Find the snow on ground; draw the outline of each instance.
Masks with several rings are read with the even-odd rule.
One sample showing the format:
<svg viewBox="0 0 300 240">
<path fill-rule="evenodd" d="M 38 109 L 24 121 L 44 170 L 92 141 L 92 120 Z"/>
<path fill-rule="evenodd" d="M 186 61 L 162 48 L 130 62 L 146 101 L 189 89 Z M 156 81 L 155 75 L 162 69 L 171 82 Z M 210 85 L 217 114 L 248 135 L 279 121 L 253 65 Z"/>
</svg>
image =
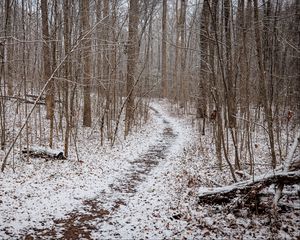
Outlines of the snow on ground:
<svg viewBox="0 0 300 240">
<path fill-rule="evenodd" d="M 81 206 L 83 200 L 95 197 L 99 192 L 108 188 L 109 184 L 122 175 L 122 173 L 129 165 L 128 161 L 137 157 L 148 149 L 149 145 L 153 144 L 158 136 L 158 133 L 162 131 L 161 123 L 159 118 L 153 117 L 148 124 L 137 132 L 128 137 L 123 143 L 118 145 L 111 149 L 105 149 L 98 144 L 99 140 L 79 143 L 77 147 L 79 150 L 80 162 L 76 161 L 75 153 L 73 152 L 67 161 L 46 161 L 39 159 L 31 159 L 29 163 L 23 161 L 16 163 L 16 170 L 14 173 L 9 165 L 4 173 L 0 173 L 0 233 L 1 239 L 19 235 L 23 230 L 30 227 L 43 228 L 51 225 L 54 218 L 61 218 L 67 213 L 76 208 Z"/>
<path fill-rule="evenodd" d="M 159 195 L 163 203 L 171 200 L 167 189 L 168 185 L 167 178 L 161 178 L 165 174 L 172 174 L 172 163 L 181 154 L 184 146 L 188 144 L 192 132 L 185 125 L 181 126 L 175 119 L 167 116 L 162 117 L 153 113 L 150 122 L 137 132 L 128 137 L 125 142 L 111 149 L 105 149 L 99 146 L 98 141 L 91 141 L 87 142 L 79 141 L 78 145 L 80 162 L 76 162 L 76 157 L 73 152 L 67 161 L 46 161 L 39 159 L 31 159 L 30 162 L 19 161 L 15 163 L 15 173 L 9 165 L 5 172 L 0 175 L 0 237 L 6 239 L 24 234 L 28 228 L 41 229 L 51 227 L 54 219 L 62 218 L 75 209 L 81 207 L 83 200 L 92 199 L 98 196 L 100 192 L 110 191 L 110 187 L 116 180 L 124 178 L 123 173 L 130 169 L 130 162 L 139 157 L 142 153 L 146 153 L 149 147 L 156 144 L 164 129 L 163 121 L 169 121 L 177 138 L 168 151 L 165 161 L 160 163 L 156 170 L 151 174 L 139 188 L 138 192 L 130 201 L 128 209 L 121 209 L 119 215 L 121 219 L 123 214 L 129 216 L 135 214 L 134 222 L 139 216 L 129 209 L 138 203 L 141 196 L 153 202 L 153 207 L 157 207 L 159 212 Z M 165 110 L 161 108 L 159 104 L 152 105 L 160 114 L 165 114 Z M 150 205 L 146 202 L 139 206 L 146 211 Z M 125 231 L 126 226 L 122 226 L 121 232 Z M 139 213 L 145 216 L 144 212 Z"/>
<path fill-rule="evenodd" d="M 23 236 L 63 238 L 66 226 L 72 224 L 71 232 L 86 217 L 82 233 L 87 230 L 86 226 L 91 226 L 88 235 L 75 235 L 83 237 L 97 239 L 263 239 L 297 239 L 300 235 L 299 228 L 300 210 L 281 212 L 276 218 L 268 213 L 256 214 L 245 208 L 232 213 L 227 206 L 198 204 L 197 197 L 199 191 L 232 183 L 228 167 L 221 171 L 216 168 L 216 159 L 210 134 L 199 137 L 191 126 L 190 119 L 174 117 L 168 110 L 167 104 L 160 102 L 153 102 L 150 122 L 121 143 L 112 148 L 98 146 L 100 141 L 92 136 L 89 141 L 84 141 L 85 132 L 78 141 L 79 163 L 73 150 L 68 161 L 46 161 L 39 159 L 31 159 L 29 163 L 22 161 L 16 162 L 16 172 L 12 172 L 11 165 L 0 177 L 0 239 L 19 238 Z M 257 138 L 261 152 L 257 148 L 256 163 L 264 166 L 265 162 L 259 160 L 266 158 L 264 141 Z M 291 200 L 293 205 L 299 204 L 299 198 L 295 203 L 294 190 L 291 187 Z M 43 235 L 38 235 L 37 229 L 45 230 Z M 88 218 L 89 214 L 95 213 L 95 205 L 98 210 L 93 217 Z M 265 170 L 257 167 L 257 173 Z M 85 204 L 88 199 L 91 203 Z"/>
<path fill-rule="evenodd" d="M 137 192 L 134 196 L 130 198 L 126 205 L 121 207 L 117 213 L 108 221 L 104 223 L 100 222 L 93 233 L 95 239 L 159 239 L 172 237 L 173 233 L 171 230 L 172 221 L 174 220 L 170 214 L 170 205 L 176 198 L 178 193 L 176 189 L 177 179 L 175 178 L 179 160 L 184 156 L 184 149 L 188 147 L 195 141 L 193 131 L 186 122 L 174 118 L 166 114 L 166 110 L 162 108 L 158 105 L 154 104 L 154 108 L 159 112 L 164 113 L 162 120 L 170 125 L 168 127 L 172 128 L 175 136 L 170 146 L 166 151 L 166 157 L 160 161 L 158 165 L 148 176 L 143 183 L 139 185 Z"/>
<path fill-rule="evenodd" d="M 264 192 L 270 196 L 262 201 L 259 206 L 255 211 L 255 204 L 251 210 L 247 207 L 237 209 L 231 208 L 231 205 L 205 204 L 199 204 L 198 199 L 199 194 L 215 187 L 225 186 L 233 183 L 228 167 L 221 171 L 217 169 L 216 164 L 217 160 L 215 150 L 211 148 L 212 140 L 210 136 L 199 136 L 198 144 L 192 146 L 188 149 L 186 157 L 181 160 L 181 169 L 178 173 L 178 178 L 182 180 L 178 186 L 182 193 L 178 199 L 177 203 L 174 207 L 179 217 L 173 232 L 173 238 L 180 239 L 300 239 L 300 208 L 299 189 L 299 185 L 291 186 L 285 186 L 285 192 L 281 202 L 293 208 L 281 208 L 276 215 L 273 214 L 271 206 L 275 187 L 272 186 Z M 265 148 L 263 138 L 258 142 L 262 150 L 256 156 L 256 174 L 270 174 L 270 170 L 267 170 L 268 160 L 268 151 L 264 151 Z M 300 147 L 299 145 L 295 158 L 299 157 Z"/>
</svg>

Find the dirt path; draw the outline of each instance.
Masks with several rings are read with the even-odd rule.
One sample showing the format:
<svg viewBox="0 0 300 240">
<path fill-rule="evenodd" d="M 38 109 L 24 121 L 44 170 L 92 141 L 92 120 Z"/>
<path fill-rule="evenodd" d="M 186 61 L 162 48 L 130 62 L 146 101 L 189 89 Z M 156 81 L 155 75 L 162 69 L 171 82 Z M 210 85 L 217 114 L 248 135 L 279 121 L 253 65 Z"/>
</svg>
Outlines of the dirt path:
<svg viewBox="0 0 300 240">
<path fill-rule="evenodd" d="M 174 132 L 169 122 L 156 110 L 152 108 L 155 113 L 155 115 L 163 120 L 164 128 L 158 141 L 150 147 L 148 151 L 137 159 L 130 161 L 130 167 L 127 171 L 123 172 L 123 176 L 115 180 L 115 182 L 109 186 L 111 191 L 109 192 L 101 192 L 96 198 L 87 200 L 83 202 L 83 208 L 80 210 L 76 210 L 70 213 L 63 219 L 54 220 L 54 226 L 50 229 L 28 229 L 25 239 L 47 238 L 78 239 L 89 239 L 93 238 L 91 234 L 93 231 L 101 229 L 101 223 L 109 224 L 113 224 L 115 215 L 119 210 L 121 206 L 126 206 L 132 197 L 137 193 L 139 185 L 148 177 L 150 172 L 155 170 L 156 167 L 166 158 L 167 150 L 173 143 L 177 136 Z M 115 232 L 110 232 L 109 235 L 113 238 L 121 238 L 120 234 Z"/>
</svg>

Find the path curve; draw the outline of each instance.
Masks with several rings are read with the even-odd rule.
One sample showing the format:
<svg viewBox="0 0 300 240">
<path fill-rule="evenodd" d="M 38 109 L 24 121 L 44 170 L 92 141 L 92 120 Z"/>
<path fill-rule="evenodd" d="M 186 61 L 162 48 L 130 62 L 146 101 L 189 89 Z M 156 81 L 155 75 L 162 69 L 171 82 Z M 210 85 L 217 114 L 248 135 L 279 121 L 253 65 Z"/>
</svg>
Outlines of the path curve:
<svg viewBox="0 0 300 240">
<path fill-rule="evenodd" d="M 96 198 L 83 201 L 83 208 L 74 211 L 70 213 L 63 219 L 54 220 L 54 226 L 50 229 L 28 229 L 25 239 L 47 238 L 76 239 L 89 239 L 94 238 L 92 234 L 94 232 L 104 232 L 106 237 L 109 236 L 112 238 L 122 238 L 121 234 L 112 230 L 108 230 L 103 224 L 113 225 L 115 215 L 122 206 L 126 206 L 130 200 L 136 193 L 140 184 L 145 181 L 151 171 L 155 171 L 155 169 L 166 157 L 167 151 L 173 143 L 177 136 L 168 120 L 157 110 L 151 107 L 154 112 L 155 116 L 162 120 L 163 130 L 159 139 L 154 145 L 150 146 L 148 151 L 144 154 L 130 162 L 130 168 L 123 173 L 123 177 L 116 179 L 114 183 L 110 185 L 111 192 L 101 192 Z"/>
</svg>

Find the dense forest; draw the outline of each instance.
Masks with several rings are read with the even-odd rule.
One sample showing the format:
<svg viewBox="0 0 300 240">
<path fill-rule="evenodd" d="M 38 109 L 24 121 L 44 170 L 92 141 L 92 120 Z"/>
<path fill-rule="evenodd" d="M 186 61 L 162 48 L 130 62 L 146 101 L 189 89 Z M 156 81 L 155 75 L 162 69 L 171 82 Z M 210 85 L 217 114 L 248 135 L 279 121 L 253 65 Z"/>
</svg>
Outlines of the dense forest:
<svg viewBox="0 0 300 240">
<path fill-rule="evenodd" d="M 186 133 L 190 132 L 194 140 L 182 146 L 182 157 L 178 157 L 183 173 L 177 172 L 177 178 L 186 179 L 187 185 L 182 184 L 182 189 L 188 189 L 192 183 L 194 195 L 201 187 L 220 187 L 240 182 L 239 192 L 218 190 L 196 194 L 195 198 L 200 198 L 198 204 L 211 205 L 216 201 L 227 204 L 239 194 L 247 196 L 255 190 L 257 194 L 271 186 L 275 186 L 272 215 L 277 211 L 285 183 L 294 193 L 299 181 L 300 155 L 299 151 L 300 100 L 300 0 L 67 0 L 2 0 L 0 4 L 0 94 L 1 188 L 6 189 L 7 183 L 5 179 L 18 179 L 13 174 L 30 171 L 28 164 L 35 159 L 45 159 L 34 164 L 38 165 L 51 163 L 50 168 L 57 164 L 58 158 L 69 166 L 93 165 L 84 159 L 98 151 L 104 156 L 106 152 L 117 150 L 129 156 L 125 147 L 135 140 L 136 148 L 143 141 L 160 129 L 164 132 L 161 139 L 166 143 L 161 149 L 153 148 L 157 158 L 167 159 L 165 150 L 171 148 L 171 140 L 184 133 L 184 129 L 175 133 L 176 126 L 186 126 Z M 212 177 L 209 185 L 200 182 L 196 172 L 206 164 L 216 175 L 223 176 L 225 180 Z M 104 172 L 109 163 L 99 160 L 98 170 Z M 293 238 L 300 235 L 298 227 L 289 235 Z M 196 163 L 198 158 L 211 159 L 205 163 Z M 199 236 L 223 237 L 228 235 L 206 235 L 202 232 Z M 135 136 L 145 130 L 147 134 L 140 139 Z M 299 208 L 291 208 L 294 215 L 299 216 Z M 0 238 L 10 231 L 6 230 L 0 229 Z M 1 197 L 5 195 L 4 190 L 0 195 L 0 208 L 4 201 Z M 176 236 L 158 235 L 149 235 L 160 238 Z M 173 127 L 171 118 L 179 119 Z M 264 173 L 266 178 L 253 178 Z M 7 237 L 17 233 L 12 231 Z"/>
</svg>

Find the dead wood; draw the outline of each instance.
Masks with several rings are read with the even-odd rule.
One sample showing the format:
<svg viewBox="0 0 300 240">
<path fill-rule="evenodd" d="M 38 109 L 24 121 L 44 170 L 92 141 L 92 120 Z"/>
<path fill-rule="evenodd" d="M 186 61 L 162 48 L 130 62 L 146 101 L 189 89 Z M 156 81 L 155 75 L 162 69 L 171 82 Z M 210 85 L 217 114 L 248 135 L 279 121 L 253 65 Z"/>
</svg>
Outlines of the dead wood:
<svg viewBox="0 0 300 240">
<path fill-rule="evenodd" d="M 257 198 L 258 193 L 265 188 L 273 184 L 275 185 L 282 184 L 289 185 L 300 184 L 300 171 L 295 171 L 293 172 L 277 172 L 267 175 L 262 175 L 257 177 L 252 180 L 242 181 L 228 186 L 216 188 L 214 189 L 202 192 L 198 195 L 199 199 L 199 203 L 218 204 L 228 203 L 238 196 L 242 196 L 243 201 L 245 202 L 249 200 L 253 200 Z"/>
<path fill-rule="evenodd" d="M 33 146 L 28 149 L 24 148 L 22 151 L 23 154 L 27 156 L 28 153 L 30 157 L 35 158 L 43 158 L 49 160 L 54 160 L 52 159 L 61 160 L 67 159 L 66 158 L 63 153 L 63 151 L 51 149 L 41 146 Z"/>
<path fill-rule="evenodd" d="M 26 94 L 26 98 L 21 97 L 17 96 L 1 96 L 1 98 L 8 100 L 15 100 L 23 103 L 32 104 L 42 105 L 46 105 L 45 98 L 43 97 L 39 98 L 39 100 L 35 103 L 37 96 L 34 95 Z M 55 103 L 57 103 L 61 104 L 63 102 L 60 100 L 55 100 Z"/>
<path fill-rule="evenodd" d="M 21 98 L 23 97 L 11 96 L 2 96 L 2 98 L 9 100 L 16 100 L 20 102 L 30 104 L 34 104 L 34 102 L 35 104 L 34 99 L 32 100 L 28 98 L 29 99 Z M 36 104 L 39 105 L 45 105 L 45 102 L 44 101 L 40 99 Z"/>
<path fill-rule="evenodd" d="M 261 195 L 261 191 L 271 185 L 275 185 L 277 189 L 274 194 L 274 198 L 272 206 L 273 209 L 277 209 L 278 203 L 281 197 L 284 184 L 285 185 L 294 185 L 300 183 L 300 159 L 296 157 L 293 157 L 299 142 L 300 134 L 299 130 L 295 138 L 292 146 L 287 157 L 283 168 L 274 170 L 273 173 L 258 176 L 252 179 L 239 182 L 228 186 L 216 188 L 211 190 L 206 191 L 202 191 L 199 195 L 199 203 L 216 204 L 233 203 L 232 207 L 237 206 L 246 205 L 250 203 L 250 205 L 254 203 L 257 208 L 260 200 Z M 243 172 L 235 172 L 242 177 L 250 177 L 243 174 Z"/>
<path fill-rule="evenodd" d="M 295 161 L 293 157 L 300 140 L 300 130 L 298 130 L 292 146 L 287 156 L 284 167 L 283 172 L 287 172 L 291 170 L 291 169 L 295 169 L 300 170 L 296 168 L 300 166 L 300 163 L 299 165 L 300 160 L 299 158 L 295 158 L 298 159 Z M 276 191 L 273 202 L 273 208 L 275 211 L 276 213 L 276 209 L 279 201 L 281 197 L 284 186 L 284 183 L 280 183 Z"/>
</svg>

